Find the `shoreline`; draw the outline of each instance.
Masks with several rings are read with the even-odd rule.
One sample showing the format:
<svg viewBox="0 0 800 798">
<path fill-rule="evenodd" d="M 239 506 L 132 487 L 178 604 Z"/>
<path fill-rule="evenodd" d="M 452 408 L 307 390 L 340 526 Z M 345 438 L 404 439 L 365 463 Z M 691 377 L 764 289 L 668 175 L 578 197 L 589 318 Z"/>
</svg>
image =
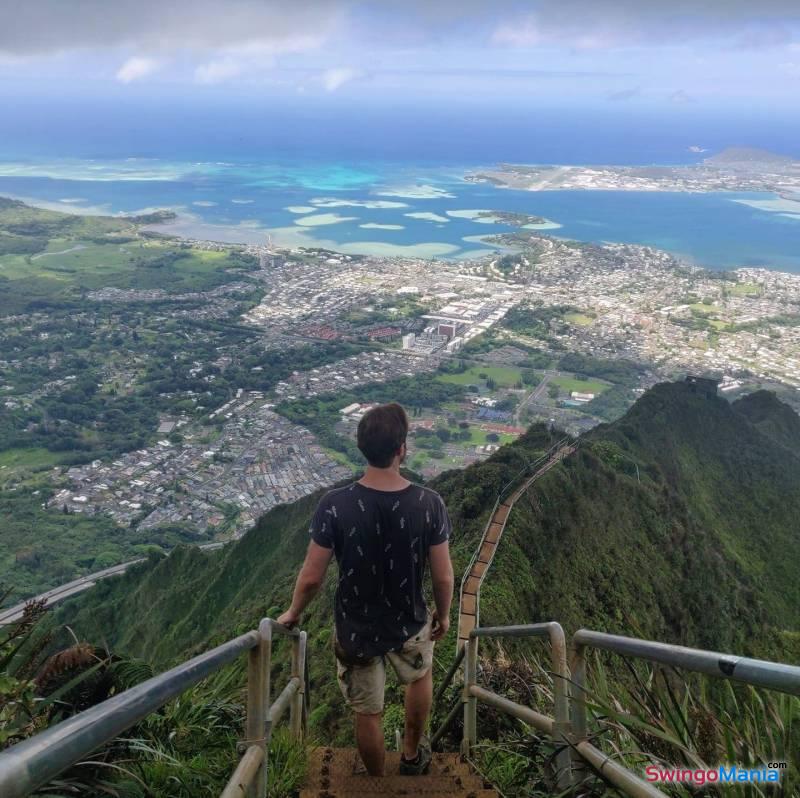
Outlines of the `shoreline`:
<svg viewBox="0 0 800 798">
<path fill-rule="evenodd" d="M 788 225 L 800 222 L 800 195 L 789 192 L 716 190 L 678 191 L 607 188 L 584 189 L 551 187 L 543 194 L 558 191 L 566 196 L 537 207 L 536 193 L 511 186 L 507 201 L 494 187 L 484 194 L 475 192 L 476 184 L 462 181 L 473 190 L 451 189 L 456 196 L 445 199 L 422 199 L 411 204 L 374 199 L 385 183 L 337 192 L 335 199 L 322 201 L 313 190 L 303 189 L 283 198 L 278 188 L 267 194 L 270 204 L 260 208 L 258 197 L 235 191 L 232 198 L 223 191 L 214 196 L 215 206 L 196 205 L 189 197 L 168 197 L 164 206 L 179 214 L 174 222 L 143 228 L 160 234 L 232 245 L 266 244 L 270 240 L 281 248 L 318 247 L 352 255 L 454 260 L 466 260 L 506 249 L 495 243 L 475 238 L 483 225 L 496 224 L 489 236 L 515 230 L 589 243 L 608 241 L 652 247 L 715 271 L 730 271 L 738 268 L 763 267 L 775 272 L 800 273 L 800 261 L 787 245 L 787 228 L 781 228 L 773 248 L 763 221 L 768 217 Z M 619 196 L 664 197 L 670 210 L 669 196 L 716 196 L 753 209 L 754 233 L 750 244 L 746 224 L 732 215 L 730 231 L 742 232 L 738 245 L 725 246 L 719 222 L 708 239 L 698 240 L 696 233 L 682 236 L 678 225 L 691 214 L 685 210 L 673 222 L 669 216 L 663 227 L 637 218 L 626 227 L 625 216 L 600 215 L 596 232 L 587 226 L 594 204 L 579 201 L 580 194 L 607 194 L 609 198 L 596 200 L 604 206 Z M 73 194 L 61 193 L 71 201 L 32 197 L 32 191 L 4 192 L 33 206 L 77 215 L 92 214 L 127 217 L 154 210 L 153 206 L 117 211 L 102 193 L 78 203 Z M 516 226 L 504 224 L 503 218 L 526 214 L 539 217 L 541 222 Z M 325 209 L 333 212 L 317 215 L 317 224 L 302 224 L 303 217 Z M 462 210 L 469 207 L 489 209 L 480 223 L 475 217 L 478 212 Z M 660 219 L 663 203 L 654 200 L 652 219 Z M 137 194 L 144 206 L 151 196 Z M 444 186 L 457 186 L 457 178 L 450 172 L 452 182 Z M 347 215 L 340 219 L 335 212 L 341 207 Z M 575 209 L 571 213 L 570 196 L 576 197 Z M 625 214 L 626 203 L 621 201 L 620 213 Z M 250 219 L 237 219 L 245 213 L 252 215 Z"/>
<path fill-rule="evenodd" d="M 378 241 L 373 251 L 355 251 L 351 248 L 343 249 L 337 242 L 316 240 L 300 244 L 286 245 L 276 239 L 272 243 L 273 249 L 290 251 L 296 248 L 323 249 L 339 255 L 363 255 L 369 257 L 452 261 L 475 261 L 492 254 L 509 254 L 523 251 L 523 247 L 487 241 L 490 237 L 503 234 L 490 233 L 482 235 L 465 236 L 462 240 L 484 249 L 472 249 L 457 255 L 438 254 L 432 255 L 418 251 L 411 245 L 404 251 L 397 252 L 385 251 Z M 597 246 L 615 246 L 626 245 L 644 247 L 670 255 L 683 266 L 692 269 L 735 275 L 742 270 L 761 271 L 765 273 L 800 277 L 800 270 L 796 272 L 787 269 L 773 268 L 763 265 L 739 264 L 725 268 L 706 265 L 697 261 L 690 253 L 668 250 L 652 244 L 629 244 L 625 242 L 598 239 L 588 242 L 554 234 L 548 230 L 543 230 L 541 237 L 563 242 L 588 243 Z M 203 242 L 231 246 L 268 245 L 262 230 L 257 238 L 248 241 L 209 237 L 198 233 L 227 229 L 226 227 L 200 222 L 192 218 L 182 217 L 193 225 L 194 235 L 187 229 L 177 232 L 164 230 L 165 227 L 180 225 L 181 215 L 175 221 L 164 224 L 144 225 L 142 229 L 149 232 L 159 233 L 187 242 Z M 241 230 L 248 228 L 235 228 Z"/>
</svg>

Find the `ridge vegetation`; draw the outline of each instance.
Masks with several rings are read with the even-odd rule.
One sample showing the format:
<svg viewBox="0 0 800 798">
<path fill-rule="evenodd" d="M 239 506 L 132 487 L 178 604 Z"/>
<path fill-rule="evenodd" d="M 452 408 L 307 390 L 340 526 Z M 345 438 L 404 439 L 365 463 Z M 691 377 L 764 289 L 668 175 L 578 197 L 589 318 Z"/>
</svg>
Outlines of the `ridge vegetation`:
<svg viewBox="0 0 800 798">
<path fill-rule="evenodd" d="M 800 419 L 771 393 L 759 392 L 731 404 L 682 382 L 655 386 L 621 419 L 584 435 L 579 450 L 548 472 L 516 503 L 482 594 L 482 624 L 491 625 L 558 619 L 570 633 L 578 626 L 793 662 L 800 652 L 800 596 L 793 568 L 800 545 L 792 523 L 800 507 Z M 84 683 L 104 673 L 102 697 L 255 626 L 261 616 L 275 616 L 287 605 L 318 493 L 268 512 L 241 540 L 216 553 L 180 546 L 167 557 L 152 552 L 147 561 L 64 605 L 41 632 L 37 605 L 0 645 L 5 657 L 0 748 L 84 707 Z M 800 701 L 597 656 L 589 661 L 591 727 L 636 771 L 652 760 L 690 767 L 712 767 L 727 759 L 751 766 L 770 759 L 790 762 L 781 794 L 792 795 L 798 779 L 794 753 L 800 745 Z M 207 789 L 218 792 L 235 763 L 234 741 L 242 716 L 244 675 L 241 661 L 170 704 L 97 754 L 92 762 L 64 774 L 61 785 L 80 785 L 86 795 L 188 796 Z M 499 490 L 554 443 L 561 434 L 536 426 L 482 463 L 443 474 L 430 484 L 443 495 L 453 521 L 452 551 L 457 572 L 468 563 Z M 484 706 L 478 720 L 480 741 L 475 753 L 479 770 L 508 797 L 552 795 L 552 744 Z M 301 623 L 308 631 L 311 696 L 310 741 L 350 745 L 351 733 L 332 674 L 331 609 L 335 578 L 333 574 Z M 480 681 L 500 694 L 548 713 L 553 685 L 541 650 L 531 641 L 484 641 Z M 302 781 L 309 748 L 278 736 L 269 795 L 291 796 Z M 402 720 L 402 693 L 390 680 L 383 726 L 389 746 Z M 451 662 L 456 627 L 436 652 L 435 670 L 438 677 Z M 277 646 L 275 684 L 288 678 L 285 650 Z M 52 692 L 40 675 L 70 662 Z M 454 683 L 434 715 L 437 724 L 459 693 Z M 81 688 L 79 698 L 60 699 L 66 681 Z M 584 795 L 604 795 L 604 784 L 588 782 Z M 444 743 L 457 746 L 458 723 Z M 675 796 L 689 796 L 684 787 L 674 787 Z"/>
<path fill-rule="evenodd" d="M 800 652 L 800 589 L 793 566 L 800 558 L 800 541 L 793 529 L 800 507 L 800 426 L 794 413 L 769 393 L 760 392 L 733 403 L 695 393 L 689 385 L 676 383 L 653 387 L 620 421 L 597 428 L 583 438 L 581 449 L 542 478 L 516 505 L 482 594 L 482 624 L 498 624 L 557 619 L 570 631 L 582 626 L 743 654 L 788 659 Z M 108 580 L 60 610 L 58 616 L 83 636 L 127 655 L 142 656 L 159 668 L 249 628 L 264 614 L 274 615 L 288 603 L 295 573 L 307 546 L 307 526 L 320 492 L 272 510 L 241 540 L 216 553 L 181 546 L 166 558 L 155 555 L 120 578 Z M 499 489 L 527 462 L 532 462 L 555 441 L 555 434 L 538 425 L 482 463 L 443 474 L 429 484 L 443 495 L 453 522 L 452 551 L 457 572 L 463 572 Z M 328 736 L 341 733 L 337 691 L 329 676 L 333 575 L 303 621 L 308 630 L 315 725 Z M 450 639 L 438 649 L 445 667 L 453 647 Z"/>
</svg>

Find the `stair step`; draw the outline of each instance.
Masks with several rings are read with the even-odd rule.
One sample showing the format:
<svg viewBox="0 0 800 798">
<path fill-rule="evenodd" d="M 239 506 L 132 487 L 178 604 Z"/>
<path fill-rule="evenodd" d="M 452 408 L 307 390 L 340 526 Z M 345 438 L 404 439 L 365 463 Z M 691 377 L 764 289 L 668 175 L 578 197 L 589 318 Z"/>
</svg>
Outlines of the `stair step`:
<svg viewBox="0 0 800 798">
<path fill-rule="evenodd" d="M 510 511 L 511 507 L 506 504 L 501 504 L 496 511 L 494 515 L 493 520 L 501 523 L 505 521 Z"/>
<path fill-rule="evenodd" d="M 459 626 L 458 633 L 460 638 L 466 639 L 471 631 L 476 627 L 476 618 L 473 614 L 461 614 L 459 621 Z"/>
<path fill-rule="evenodd" d="M 482 544 L 479 552 L 478 559 L 480 561 L 488 563 L 492 559 L 496 549 L 496 544 L 488 540 Z"/>
<path fill-rule="evenodd" d="M 492 522 L 489 527 L 485 536 L 485 540 L 493 543 L 497 543 L 500 538 L 502 534 L 503 529 L 503 525 L 498 523 Z"/>
<path fill-rule="evenodd" d="M 471 575 L 467 579 L 464 586 L 464 591 L 468 593 L 476 594 L 479 586 L 480 580 L 478 576 Z"/>
<path fill-rule="evenodd" d="M 353 765 L 357 758 L 356 749 L 318 749 L 309 757 L 309 776 L 308 787 L 319 786 L 319 782 L 324 778 L 339 779 L 353 776 Z M 472 777 L 472 772 L 468 764 L 462 762 L 459 754 L 444 754 L 434 753 L 429 775 L 447 777 Z M 386 776 L 395 775 L 399 777 L 399 769 L 400 753 L 396 751 L 386 751 Z M 333 757 L 328 753 L 333 750 Z"/>
<path fill-rule="evenodd" d="M 463 614 L 475 614 L 476 602 L 476 596 L 468 593 L 463 593 L 461 599 L 461 610 Z"/>
<path fill-rule="evenodd" d="M 387 778 L 378 789 L 370 791 L 328 790 L 302 789 L 299 793 L 299 798 L 388 798 L 418 795 L 423 795 L 427 798 L 498 798 L 498 794 L 495 790 L 489 789 L 472 790 L 466 791 L 458 788 L 436 792 L 424 792 L 413 786 L 394 787 L 388 784 Z"/>
<path fill-rule="evenodd" d="M 353 764 L 359 760 L 355 748 L 320 748 L 313 751 L 309 759 L 308 777 L 299 794 L 299 798 L 376 798 L 410 796 L 418 795 L 424 798 L 497 798 L 497 792 L 486 788 L 481 777 L 473 773 L 469 765 L 457 754 L 434 754 L 429 773 L 423 776 L 399 776 L 400 753 L 395 751 L 386 753 L 386 775 L 382 777 L 371 777 L 366 774 L 353 775 Z"/>
<path fill-rule="evenodd" d="M 488 563 L 477 560 L 473 565 L 471 573 L 474 576 L 479 578 L 483 576 L 487 569 Z"/>
<path fill-rule="evenodd" d="M 306 789 L 335 792 L 345 790 L 349 792 L 378 792 L 383 789 L 394 788 L 424 793 L 435 792 L 445 792 L 459 790 L 467 792 L 483 789 L 484 785 L 480 777 L 473 775 L 438 775 L 410 776 L 392 775 L 388 773 L 382 777 L 372 777 L 368 775 L 326 776 L 317 775 L 306 783 Z"/>
</svg>

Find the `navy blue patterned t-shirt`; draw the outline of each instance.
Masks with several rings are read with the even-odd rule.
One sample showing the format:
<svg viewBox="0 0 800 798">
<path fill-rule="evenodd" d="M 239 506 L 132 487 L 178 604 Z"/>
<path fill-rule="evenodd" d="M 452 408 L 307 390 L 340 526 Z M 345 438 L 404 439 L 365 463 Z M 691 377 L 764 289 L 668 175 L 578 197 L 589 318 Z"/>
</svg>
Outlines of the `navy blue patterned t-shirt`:
<svg viewBox="0 0 800 798">
<path fill-rule="evenodd" d="M 317 544 L 334 550 L 339 570 L 339 579 L 335 600 L 335 617 L 338 642 L 347 654 L 357 658 L 378 656 L 401 648 L 407 639 L 419 632 L 428 617 L 423 591 L 423 581 L 430 547 L 448 541 L 451 528 L 444 502 L 436 492 L 412 483 L 401 491 L 381 491 L 355 483 L 329 492 L 320 501 L 310 528 L 310 535 Z"/>
</svg>

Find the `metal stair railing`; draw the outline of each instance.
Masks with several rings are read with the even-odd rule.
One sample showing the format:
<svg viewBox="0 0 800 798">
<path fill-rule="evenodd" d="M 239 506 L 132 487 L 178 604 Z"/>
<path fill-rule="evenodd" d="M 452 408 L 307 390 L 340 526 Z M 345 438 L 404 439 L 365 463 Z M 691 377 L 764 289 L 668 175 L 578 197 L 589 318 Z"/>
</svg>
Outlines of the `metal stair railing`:
<svg viewBox="0 0 800 798">
<path fill-rule="evenodd" d="M 466 646 L 459 648 L 458 652 L 446 674 L 440 683 L 434 695 L 432 704 L 435 709 L 443 697 L 446 690 L 451 683 L 458 669 L 465 657 L 466 651 Z M 462 704 L 462 697 L 455 701 L 444 720 L 437 731 L 433 734 L 430 741 L 434 749 L 457 717 Z"/>
<path fill-rule="evenodd" d="M 461 697 L 432 738 L 432 743 L 438 742 L 462 709 L 464 718 L 461 751 L 468 758 L 477 743 L 477 703 L 481 702 L 520 720 L 550 737 L 556 747 L 557 782 L 559 790 L 566 790 L 582 782 L 588 765 L 602 778 L 633 798 L 664 798 L 664 793 L 606 754 L 589 741 L 587 720 L 586 649 L 594 648 L 641 660 L 800 696 L 800 666 L 760 660 L 582 629 L 573 635 L 571 676 L 567 666 L 564 633 L 559 623 L 549 622 L 530 625 L 474 628 L 437 691 L 436 698 L 440 699 L 462 661 L 466 659 Z M 477 640 L 481 637 L 548 637 L 551 643 L 554 713 L 551 717 L 503 697 L 478 685 Z"/>
<path fill-rule="evenodd" d="M 266 617 L 259 627 L 179 665 L 0 752 L 0 795 L 4 798 L 23 798 L 122 733 L 185 691 L 246 653 L 248 657 L 247 707 L 245 737 L 238 749 L 244 754 L 222 794 L 223 798 L 238 796 L 265 798 L 266 792 L 269 744 L 272 728 L 289 708 L 291 733 L 298 739 L 302 736 L 305 722 L 305 685 L 306 632 L 283 626 Z M 291 673 L 290 679 L 274 703 L 270 704 L 270 675 L 273 633 L 288 636 L 292 642 Z"/>
<path fill-rule="evenodd" d="M 567 790 L 572 785 L 570 742 L 569 697 L 569 675 L 567 667 L 567 652 L 564 632 L 560 624 L 552 622 L 512 626 L 473 628 L 465 647 L 466 653 L 462 699 L 464 718 L 464 725 L 461 751 L 467 757 L 477 742 L 477 702 L 481 701 L 532 726 L 550 737 L 559 748 L 556 754 L 556 779 L 559 790 Z M 554 717 L 550 717 L 501 696 L 477 684 L 477 642 L 479 637 L 530 637 L 547 638 L 550 642 L 553 685 Z"/>
<path fill-rule="evenodd" d="M 800 696 L 800 667 L 581 629 L 572 637 L 572 677 L 568 668 L 564 629 L 556 621 L 535 624 L 474 628 L 436 692 L 435 701 L 439 701 L 465 659 L 461 696 L 432 740 L 435 745 L 462 709 L 464 718 L 461 752 L 468 757 L 477 742 L 477 703 L 482 702 L 525 723 L 549 736 L 556 746 L 556 778 L 559 790 L 567 790 L 581 781 L 588 765 L 602 777 L 632 798 L 663 798 L 664 793 L 594 746 L 588 739 L 586 669 L 586 650 L 590 648 Z M 266 798 L 269 743 L 273 727 L 289 709 L 291 733 L 297 740 L 303 735 L 306 716 L 306 632 L 285 627 L 263 618 L 258 629 L 248 632 L 0 752 L 0 794 L 5 798 L 23 798 L 179 695 L 247 652 L 248 658 L 247 712 L 244 738 L 238 748 L 243 755 L 222 794 L 222 798 Z M 480 637 L 534 637 L 550 639 L 554 709 L 552 718 L 478 685 L 478 641 Z M 270 674 L 273 633 L 289 636 L 292 646 L 290 679 L 274 702 L 270 701 Z"/>
<path fill-rule="evenodd" d="M 632 796 L 663 795 L 658 790 L 648 793 L 641 790 L 640 780 L 630 771 L 612 760 L 588 740 L 587 721 L 586 652 L 588 648 L 600 649 L 624 656 L 786 693 L 800 696 L 800 667 L 796 666 L 617 635 L 609 634 L 581 628 L 573 635 L 571 664 L 573 693 L 571 702 L 573 741 L 573 769 L 579 774 L 585 761 L 613 784 Z M 646 782 L 641 782 L 646 786 L 653 790 Z"/>
</svg>

